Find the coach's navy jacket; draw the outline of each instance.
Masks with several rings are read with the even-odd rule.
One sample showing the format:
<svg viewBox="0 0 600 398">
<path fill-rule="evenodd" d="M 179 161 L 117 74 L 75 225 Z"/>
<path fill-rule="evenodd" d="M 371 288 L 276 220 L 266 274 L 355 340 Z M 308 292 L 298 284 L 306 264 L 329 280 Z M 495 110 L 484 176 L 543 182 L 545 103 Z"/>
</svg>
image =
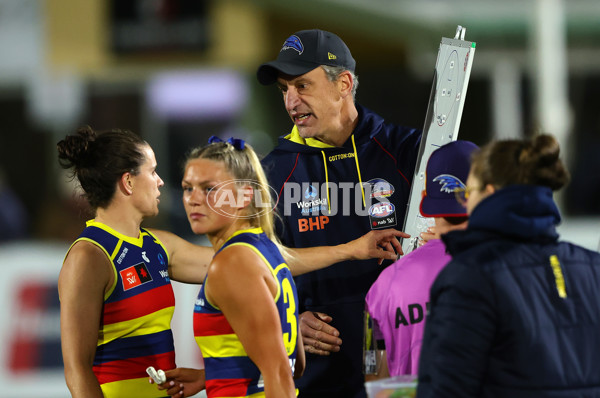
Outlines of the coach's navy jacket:
<svg viewBox="0 0 600 398">
<path fill-rule="evenodd" d="M 500 397 L 504 398 L 541 397 L 600 397 L 600 254 L 566 242 L 559 242 L 555 227 L 561 219 L 549 188 L 534 186 L 511 186 L 502 189 L 480 202 L 471 215 L 467 230 L 452 232 L 442 237 L 453 259 L 442 271 L 431 288 L 431 306 L 426 325 L 419 370 L 418 397 Z"/>
<path fill-rule="evenodd" d="M 280 138 L 277 147 L 262 161 L 271 185 L 278 194 L 279 200 L 277 208 L 283 222 L 279 226 L 279 236 L 285 245 L 297 248 L 346 243 L 363 235 L 373 228 L 402 228 L 421 137 L 420 131 L 385 123 L 382 118 L 358 104 L 359 122 L 352 135 L 342 147 L 330 147 L 314 139 L 301 139 L 295 126 L 290 135 Z M 308 354 L 306 371 L 298 384 L 301 396 L 343 397 L 348 398 L 365 396 L 362 371 L 363 317 L 366 293 L 383 268 L 374 260 L 364 261 L 347 261 L 296 278 L 301 313 L 306 310 L 323 312 L 333 317 L 332 325 L 339 330 L 342 341 L 341 352 L 324 357 Z"/>
</svg>

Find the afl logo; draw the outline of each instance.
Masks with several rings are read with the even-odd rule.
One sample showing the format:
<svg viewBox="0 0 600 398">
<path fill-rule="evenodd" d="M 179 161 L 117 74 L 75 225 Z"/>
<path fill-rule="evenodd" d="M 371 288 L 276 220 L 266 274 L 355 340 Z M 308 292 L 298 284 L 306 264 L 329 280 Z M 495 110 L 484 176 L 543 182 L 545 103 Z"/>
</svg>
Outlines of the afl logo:
<svg viewBox="0 0 600 398">
<path fill-rule="evenodd" d="M 369 209 L 369 215 L 373 217 L 380 218 L 386 217 L 393 213 L 395 210 L 395 208 L 393 204 L 388 202 L 382 202 L 372 205 Z"/>
</svg>

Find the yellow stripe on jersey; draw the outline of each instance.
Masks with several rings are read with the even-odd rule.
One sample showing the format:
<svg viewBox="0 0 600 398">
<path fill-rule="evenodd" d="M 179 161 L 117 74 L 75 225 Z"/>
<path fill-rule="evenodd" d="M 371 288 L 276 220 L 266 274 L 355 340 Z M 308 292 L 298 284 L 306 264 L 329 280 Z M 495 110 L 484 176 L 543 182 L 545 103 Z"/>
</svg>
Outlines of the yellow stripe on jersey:
<svg viewBox="0 0 600 398">
<path fill-rule="evenodd" d="M 221 335 L 207 336 L 196 336 L 195 339 L 201 350 L 204 358 L 216 358 L 240 356 L 248 356 L 236 334 L 219 334 Z"/>
<path fill-rule="evenodd" d="M 275 275 L 278 274 L 281 269 L 289 268 L 287 264 L 285 263 L 283 263 L 279 265 L 275 268 L 274 273 Z"/>
<path fill-rule="evenodd" d="M 109 398 L 134 397 L 154 398 L 165 397 L 167 396 L 166 391 L 158 389 L 155 384 L 150 384 L 147 377 L 123 380 L 102 384 L 101 387 L 104 397 Z"/>
<path fill-rule="evenodd" d="M 147 315 L 126 321 L 116 323 L 102 326 L 103 335 L 99 335 L 98 345 L 105 344 L 118 338 L 145 335 L 159 332 L 170 329 L 170 325 L 174 310 L 174 306 L 170 306 Z"/>
</svg>

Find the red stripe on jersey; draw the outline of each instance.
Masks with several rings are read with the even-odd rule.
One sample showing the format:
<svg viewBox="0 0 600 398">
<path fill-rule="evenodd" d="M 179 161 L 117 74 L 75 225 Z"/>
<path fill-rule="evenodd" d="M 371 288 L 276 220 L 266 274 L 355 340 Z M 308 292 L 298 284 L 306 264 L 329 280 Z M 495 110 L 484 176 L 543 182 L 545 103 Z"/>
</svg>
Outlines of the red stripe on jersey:
<svg viewBox="0 0 600 398">
<path fill-rule="evenodd" d="M 117 381 L 145 377 L 147 377 L 146 368 L 153 365 L 156 369 L 169 370 L 175 368 L 175 353 L 172 351 L 166 353 L 127 359 L 123 360 L 108 362 L 97 366 L 93 366 L 93 370 L 100 384 Z"/>
<path fill-rule="evenodd" d="M 194 313 L 193 322 L 195 336 L 209 336 L 227 334 L 233 334 L 234 332 L 230 324 L 222 313 L 213 314 L 209 313 Z M 207 327 L 208 324 L 210 328 Z"/>
<path fill-rule="evenodd" d="M 103 322 L 106 325 L 130 320 L 153 313 L 164 308 L 170 307 L 175 305 L 174 293 L 170 284 L 166 284 L 128 298 L 114 302 L 105 304 Z"/>
<path fill-rule="evenodd" d="M 206 380 L 205 384 L 206 388 L 207 396 L 212 397 L 243 397 L 247 396 L 248 386 L 252 379 L 217 379 L 213 380 Z"/>
</svg>

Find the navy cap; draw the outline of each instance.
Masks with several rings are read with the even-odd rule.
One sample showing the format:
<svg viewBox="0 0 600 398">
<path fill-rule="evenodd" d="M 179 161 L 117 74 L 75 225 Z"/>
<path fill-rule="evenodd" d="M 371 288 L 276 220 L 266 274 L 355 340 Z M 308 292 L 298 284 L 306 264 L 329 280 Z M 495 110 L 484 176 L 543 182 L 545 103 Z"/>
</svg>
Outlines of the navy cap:
<svg viewBox="0 0 600 398">
<path fill-rule="evenodd" d="M 276 82 L 279 73 L 294 76 L 302 75 L 322 65 L 339 66 L 354 72 L 356 64 L 347 46 L 338 36 L 330 32 L 317 29 L 298 31 L 285 40 L 276 60 L 262 64 L 257 71 L 257 77 L 259 82 L 265 86 Z"/>
<path fill-rule="evenodd" d="M 455 197 L 455 190 L 466 188 L 466 181 L 468 177 L 470 167 L 471 153 L 479 147 L 470 141 L 458 140 L 444 145 L 436 150 L 431 154 L 426 167 L 426 173 L 425 194 L 421 200 L 420 209 L 421 214 L 426 217 L 460 217 L 467 216 L 466 210 L 462 205 L 458 203 Z"/>
</svg>

